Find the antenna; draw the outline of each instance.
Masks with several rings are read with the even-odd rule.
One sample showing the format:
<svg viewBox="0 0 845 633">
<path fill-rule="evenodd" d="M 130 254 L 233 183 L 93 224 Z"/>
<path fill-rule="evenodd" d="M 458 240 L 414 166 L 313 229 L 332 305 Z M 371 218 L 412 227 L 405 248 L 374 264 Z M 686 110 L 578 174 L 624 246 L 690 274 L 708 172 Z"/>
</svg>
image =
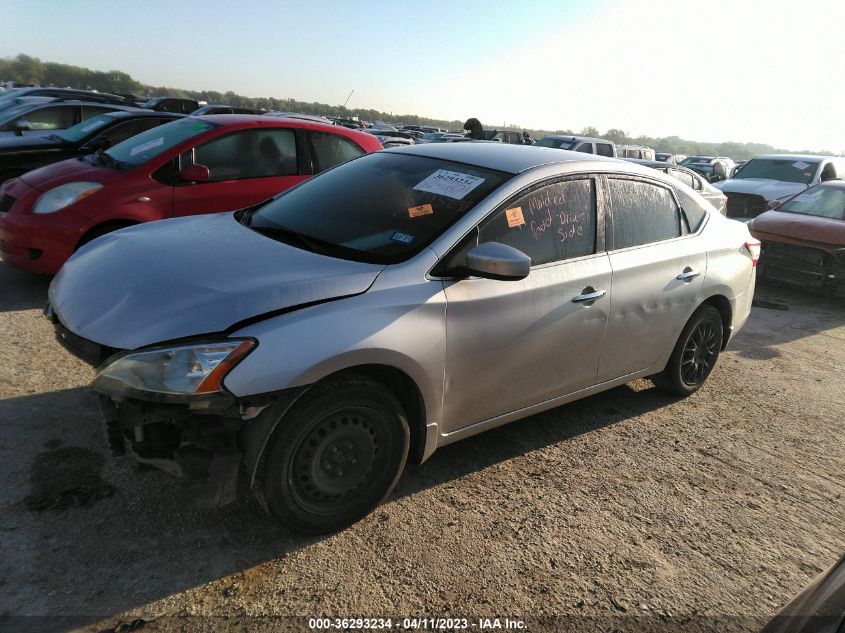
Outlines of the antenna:
<svg viewBox="0 0 845 633">
<path fill-rule="evenodd" d="M 354 92 L 354 88 L 349 94 L 349 95 L 344 103 L 342 107 L 344 107 L 345 108 L 349 100 Z"/>
</svg>

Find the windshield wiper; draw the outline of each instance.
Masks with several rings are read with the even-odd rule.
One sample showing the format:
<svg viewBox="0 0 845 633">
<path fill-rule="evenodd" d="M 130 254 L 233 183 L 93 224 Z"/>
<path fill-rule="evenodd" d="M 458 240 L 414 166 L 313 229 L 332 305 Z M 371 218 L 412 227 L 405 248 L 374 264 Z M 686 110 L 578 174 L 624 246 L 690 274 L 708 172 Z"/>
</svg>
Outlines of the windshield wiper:
<svg viewBox="0 0 845 633">
<path fill-rule="evenodd" d="M 316 253 L 324 253 L 326 249 L 317 244 L 315 240 L 307 236 L 292 229 L 278 225 L 274 226 L 259 226 L 248 224 L 246 221 L 245 224 L 255 231 L 274 239 L 281 238 L 289 238 L 280 240 L 287 242 L 291 237 L 307 250 Z M 245 218 L 252 214 L 249 211 Z"/>
<path fill-rule="evenodd" d="M 102 164 L 113 168 L 118 171 L 122 168 L 122 163 L 103 150 L 99 149 L 95 152 L 96 159 Z"/>
</svg>

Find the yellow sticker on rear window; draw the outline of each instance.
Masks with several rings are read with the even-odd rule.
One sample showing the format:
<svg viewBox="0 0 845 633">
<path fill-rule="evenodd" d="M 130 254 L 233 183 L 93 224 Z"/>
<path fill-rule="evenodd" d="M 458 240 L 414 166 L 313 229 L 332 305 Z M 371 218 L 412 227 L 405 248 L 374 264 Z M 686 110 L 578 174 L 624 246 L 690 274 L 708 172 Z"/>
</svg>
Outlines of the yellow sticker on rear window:
<svg viewBox="0 0 845 633">
<path fill-rule="evenodd" d="M 505 211 L 506 216 L 508 225 L 511 229 L 525 224 L 523 213 L 521 207 L 515 207 L 517 208 L 512 208 Z"/>
<path fill-rule="evenodd" d="M 410 217 L 412 218 L 426 215 L 433 214 L 433 209 L 431 204 L 424 204 L 419 206 L 409 208 L 408 211 Z"/>
</svg>

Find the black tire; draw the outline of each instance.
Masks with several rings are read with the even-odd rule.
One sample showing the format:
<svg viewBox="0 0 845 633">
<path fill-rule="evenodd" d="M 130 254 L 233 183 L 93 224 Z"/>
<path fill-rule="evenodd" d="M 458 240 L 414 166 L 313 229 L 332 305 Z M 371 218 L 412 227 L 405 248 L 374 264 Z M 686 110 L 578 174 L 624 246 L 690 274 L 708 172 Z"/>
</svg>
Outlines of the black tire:
<svg viewBox="0 0 845 633">
<path fill-rule="evenodd" d="M 134 225 L 130 222 L 128 223 L 121 223 L 105 224 L 93 228 L 80 239 L 75 249 L 75 251 L 97 238 L 120 229 Z"/>
<path fill-rule="evenodd" d="M 723 326 L 720 312 L 712 305 L 702 305 L 690 318 L 679 337 L 664 371 L 651 377 L 652 382 L 660 389 L 677 396 L 686 397 L 696 392 L 704 383 L 712 371 L 719 357 L 723 339 Z"/>
<path fill-rule="evenodd" d="M 397 399 L 382 384 L 362 376 L 349 376 L 313 387 L 279 423 L 270 441 L 259 469 L 256 485 L 270 514 L 281 523 L 296 531 L 309 534 L 331 533 L 346 527 L 366 516 L 386 498 L 396 484 L 404 468 L 409 451 L 410 433 L 406 415 Z"/>
</svg>

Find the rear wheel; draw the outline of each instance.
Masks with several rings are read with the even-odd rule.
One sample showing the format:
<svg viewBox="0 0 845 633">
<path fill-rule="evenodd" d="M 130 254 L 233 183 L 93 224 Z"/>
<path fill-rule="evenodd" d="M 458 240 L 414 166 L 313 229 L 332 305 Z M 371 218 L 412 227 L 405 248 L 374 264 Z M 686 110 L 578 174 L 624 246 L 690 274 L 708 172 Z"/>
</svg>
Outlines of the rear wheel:
<svg viewBox="0 0 845 633">
<path fill-rule="evenodd" d="M 311 390 L 279 424 L 271 439 L 256 482 L 272 516 L 295 531 L 314 534 L 337 531 L 364 517 L 382 502 L 398 481 L 408 456 L 410 433 L 405 413 L 396 398 L 381 384 L 360 375 L 319 385 Z"/>
<path fill-rule="evenodd" d="M 658 387 L 674 395 L 685 397 L 697 391 L 704 383 L 712 371 L 719 357 L 723 339 L 723 327 L 721 315 L 717 309 L 710 305 L 703 305 L 693 314 L 681 334 L 663 372 L 651 377 L 653 383 Z"/>
</svg>

